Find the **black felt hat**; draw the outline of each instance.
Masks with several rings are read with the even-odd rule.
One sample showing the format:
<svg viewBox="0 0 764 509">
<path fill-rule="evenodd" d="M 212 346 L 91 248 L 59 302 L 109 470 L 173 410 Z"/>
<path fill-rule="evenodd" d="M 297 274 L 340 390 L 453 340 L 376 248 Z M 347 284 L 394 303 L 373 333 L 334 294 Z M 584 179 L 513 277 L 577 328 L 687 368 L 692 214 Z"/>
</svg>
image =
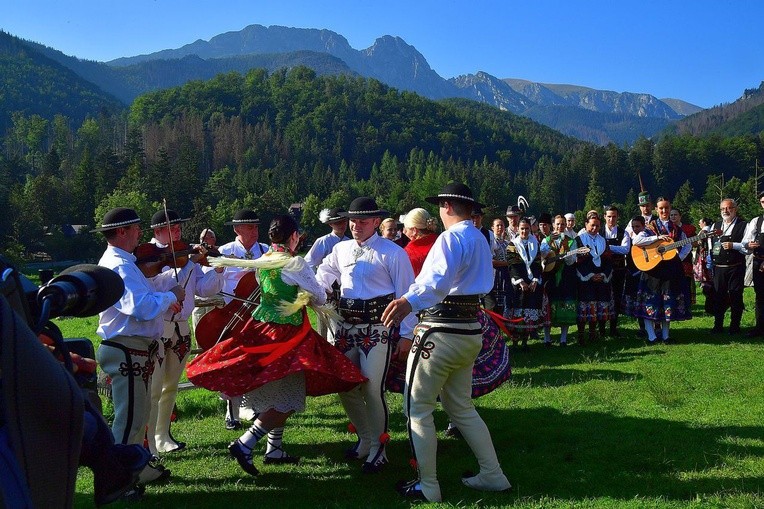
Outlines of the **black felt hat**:
<svg viewBox="0 0 764 509">
<path fill-rule="evenodd" d="M 538 218 L 538 223 L 551 224 L 552 224 L 552 218 L 551 214 L 547 213 L 541 213 Z"/>
<path fill-rule="evenodd" d="M 521 209 L 516 205 L 509 205 L 506 211 L 506 216 L 512 216 L 517 215 L 517 216 L 521 215 Z"/>
<path fill-rule="evenodd" d="M 168 225 L 168 217 L 169 219 L 169 224 L 173 224 L 182 223 L 189 221 L 189 218 L 181 218 L 177 212 L 173 210 L 168 210 L 166 215 L 164 210 L 159 210 L 152 216 L 151 221 L 150 228 L 156 228 Z"/>
<path fill-rule="evenodd" d="M 478 203 L 473 197 L 472 192 L 469 187 L 461 183 L 452 182 L 452 183 L 447 184 L 437 196 L 426 197 L 425 200 L 430 203 L 438 205 L 440 201 L 446 201 L 453 200 L 471 204 L 476 207 L 483 207 L 483 204 Z"/>
<path fill-rule="evenodd" d="M 136 211 L 130 208 L 120 207 L 111 210 L 106 213 L 100 226 L 90 231 L 92 232 L 101 232 L 140 223 L 141 220 Z"/>
<path fill-rule="evenodd" d="M 260 222 L 259 218 L 256 213 L 252 210 L 247 209 L 243 209 L 238 211 L 234 215 L 233 220 L 223 223 L 226 225 L 230 225 L 255 224 L 259 224 Z"/>
<path fill-rule="evenodd" d="M 340 217 L 346 217 L 350 219 L 358 219 L 382 217 L 386 217 L 390 215 L 388 211 L 380 209 L 375 200 L 369 197 L 358 197 L 352 201 L 348 211 L 339 213 Z"/>
<path fill-rule="evenodd" d="M 324 209 L 320 212 L 319 216 L 319 220 L 324 224 L 328 224 L 339 221 L 344 219 L 348 216 L 344 216 L 341 214 L 346 213 L 345 209 L 338 207 L 328 209 Z"/>
</svg>

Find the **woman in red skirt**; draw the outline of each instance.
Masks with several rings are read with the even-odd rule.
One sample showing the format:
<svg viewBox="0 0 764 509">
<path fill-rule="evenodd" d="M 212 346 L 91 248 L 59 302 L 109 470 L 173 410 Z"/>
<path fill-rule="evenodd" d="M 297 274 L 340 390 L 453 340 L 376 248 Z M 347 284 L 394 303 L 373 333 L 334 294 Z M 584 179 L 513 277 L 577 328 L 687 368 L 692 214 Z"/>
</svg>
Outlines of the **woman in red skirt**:
<svg viewBox="0 0 764 509">
<path fill-rule="evenodd" d="M 296 222 L 291 216 L 281 215 L 274 218 L 268 230 L 272 245 L 267 254 L 255 260 L 217 258 L 211 263 L 221 266 L 235 266 L 256 269 L 261 289 L 261 301 L 250 320 L 240 333 L 219 343 L 190 362 L 187 369 L 188 379 L 196 385 L 231 396 L 244 396 L 258 414 L 253 426 L 229 446 L 229 451 L 244 471 L 254 476 L 259 473 L 252 460 L 252 450 L 257 442 L 271 431 L 281 429 L 290 414 L 304 410 L 306 394 L 314 396 L 347 391 L 365 380 L 356 367 L 312 328 L 305 309 L 306 305 L 322 305 L 327 296 L 303 258 L 292 255 L 299 242 Z M 264 463 L 297 463 L 298 458 L 290 456 L 269 440 Z"/>
</svg>

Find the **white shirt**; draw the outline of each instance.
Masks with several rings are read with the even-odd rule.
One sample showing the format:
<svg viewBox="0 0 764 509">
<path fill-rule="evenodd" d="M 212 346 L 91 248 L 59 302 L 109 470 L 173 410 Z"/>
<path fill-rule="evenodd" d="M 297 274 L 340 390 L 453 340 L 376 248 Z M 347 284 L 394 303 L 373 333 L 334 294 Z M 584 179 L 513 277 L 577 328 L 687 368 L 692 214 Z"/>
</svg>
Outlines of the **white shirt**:
<svg viewBox="0 0 764 509">
<path fill-rule="evenodd" d="M 348 236 L 338 237 L 333 231 L 328 234 L 318 238 L 312 246 L 304 258 L 308 265 L 315 271 L 324 259 L 332 250 L 337 243 L 344 241 L 349 240 Z"/>
<path fill-rule="evenodd" d="M 223 255 L 227 255 L 242 259 L 256 259 L 266 253 L 269 249 L 267 245 L 259 242 L 255 243 L 250 250 L 246 249 L 237 238 L 233 241 L 220 246 L 217 250 Z M 228 294 L 233 294 L 239 280 L 248 272 L 244 269 L 231 267 L 227 267 L 224 272 L 224 283 L 222 291 Z M 226 304 L 232 300 L 229 296 L 223 296 Z"/>
<path fill-rule="evenodd" d="M 327 291 L 331 291 L 334 281 L 338 281 L 341 288 L 341 297 L 345 298 L 366 300 L 387 295 L 393 293 L 397 299 L 407 291 L 414 280 L 413 268 L 406 251 L 393 242 L 381 237 L 375 232 L 370 238 L 360 244 L 354 240 L 338 243 L 318 267 L 316 276 L 319 282 Z M 402 337 L 411 338 L 413 329 L 417 322 L 415 315 L 410 313 L 400 324 L 400 333 Z M 478 232 L 486 249 L 488 245 L 483 236 Z"/>
<path fill-rule="evenodd" d="M 609 248 L 614 254 L 621 255 L 628 255 L 630 251 L 631 246 L 631 242 L 630 237 L 627 233 L 624 233 L 620 246 L 610 245 Z M 603 229 L 603 236 L 606 240 L 611 239 L 617 238 L 618 232 L 618 226 L 616 226 L 611 230 L 605 225 Z"/>
<path fill-rule="evenodd" d="M 188 264 L 181 270 L 178 271 L 178 283 L 185 291 L 185 299 L 182 305 L 182 309 L 178 314 L 168 310 L 163 318 L 167 321 L 186 322 L 194 309 L 194 296 L 205 297 L 210 297 L 216 294 L 222 290 L 225 282 L 225 272 L 219 273 L 214 270 L 204 271 L 202 267 L 195 263 L 189 260 Z M 167 246 L 161 243 L 153 237 L 150 242 L 162 248 Z M 174 281 L 174 270 L 170 267 L 164 267 L 163 272 L 172 272 Z"/>
<path fill-rule="evenodd" d="M 173 274 L 168 272 L 156 276 L 153 282 L 146 278 L 135 263 L 135 256 L 117 247 L 109 245 L 99 261 L 99 265 L 111 269 L 121 277 L 125 286 L 124 294 L 115 304 L 99 314 L 99 323 L 96 333 L 106 341 L 116 336 L 140 336 L 158 339 L 163 330 L 163 321 L 160 316 L 177 300 L 173 293 L 165 290 L 175 286 Z"/>
<path fill-rule="evenodd" d="M 455 224 L 439 235 L 425 259 L 422 270 L 404 296 L 411 305 L 414 312 L 431 307 L 443 301 L 447 296 L 470 295 L 484 295 L 492 289 L 494 280 L 490 247 L 482 234 L 468 219 Z"/>
</svg>

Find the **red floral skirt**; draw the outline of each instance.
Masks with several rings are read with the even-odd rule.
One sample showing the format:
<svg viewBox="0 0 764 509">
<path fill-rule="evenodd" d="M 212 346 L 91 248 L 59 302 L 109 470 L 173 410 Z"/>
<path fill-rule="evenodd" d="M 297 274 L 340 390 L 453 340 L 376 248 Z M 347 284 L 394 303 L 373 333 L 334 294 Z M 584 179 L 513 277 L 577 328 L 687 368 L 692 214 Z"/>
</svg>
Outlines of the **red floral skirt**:
<svg viewBox="0 0 764 509">
<path fill-rule="evenodd" d="M 250 319 L 240 333 L 222 341 L 193 359 L 187 365 L 187 378 L 195 385 L 230 396 L 241 396 L 272 381 L 280 379 L 292 373 L 304 372 L 307 395 L 316 396 L 347 391 L 366 380 L 356 366 L 312 328 L 305 312 L 302 325 L 278 324 Z"/>
</svg>

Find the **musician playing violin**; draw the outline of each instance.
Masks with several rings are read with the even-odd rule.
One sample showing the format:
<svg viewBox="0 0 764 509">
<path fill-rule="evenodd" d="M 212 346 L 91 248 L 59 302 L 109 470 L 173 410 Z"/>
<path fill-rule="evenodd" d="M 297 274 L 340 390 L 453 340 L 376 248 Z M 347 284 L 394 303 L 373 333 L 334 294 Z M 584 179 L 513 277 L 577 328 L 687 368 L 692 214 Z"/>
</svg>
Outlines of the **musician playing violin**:
<svg viewBox="0 0 764 509">
<path fill-rule="evenodd" d="M 149 388 L 158 348 L 157 341 L 163 331 L 162 316 L 165 311 L 180 312 L 180 302 L 184 301 L 185 291 L 175 281 L 170 273 L 160 275 L 152 281 L 147 279 L 135 263 L 136 258 L 132 253 L 138 244 L 141 234 L 140 219 L 135 210 L 128 208 L 115 208 L 106 213 L 101 225 L 92 232 L 103 232 L 108 246 L 98 264 L 116 272 L 124 280 L 125 290 L 120 300 L 99 315 L 98 335 L 103 339 L 96 353 L 96 359 L 105 373 L 111 378 L 112 398 L 114 406 L 114 418 L 112 430 L 116 444 L 142 444 L 149 413 Z M 141 474 L 141 482 L 147 482 L 168 477 L 170 472 L 161 466 L 148 465 Z"/>
<path fill-rule="evenodd" d="M 174 248 L 181 243 L 182 224 L 189 220 L 181 218 L 175 210 L 162 210 L 157 212 L 152 216 L 151 225 L 154 235 L 150 242 L 158 248 L 165 249 L 171 246 L 170 257 L 162 271 L 177 274 L 177 281 L 185 291 L 185 298 L 180 311 L 168 311 L 164 313 L 164 327 L 160 342 L 158 356 L 151 384 L 151 409 L 149 417 L 147 437 L 151 453 L 167 453 L 182 450 L 187 444 L 175 440 L 170 431 L 170 422 L 177 395 L 178 384 L 191 348 L 191 341 L 188 319 L 194 309 L 194 297 L 210 297 L 222 290 L 224 282 L 224 270 L 220 268 L 204 271 L 196 262 L 207 254 L 207 249 L 203 246 L 194 247 L 195 252 L 180 255 L 181 251 Z M 191 257 L 182 269 L 172 268 L 184 256 Z"/>
<path fill-rule="evenodd" d="M 679 251 L 678 256 L 662 261 L 654 268 L 642 273 L 637 290 L 637 306 L 634 312 L 636 317 L 644 319 L 649 344 L 654 345 L 657 339 L 655 328 L 655 322 L 661 322 L 662 342 L 669 343 L 670 322 L 691 319 L 690 293 L 687 281 L 684 277 L 681 262 L 691 250 L 691 244 L 685 244 Z M 656 202 L 658 218 L 647 223 L 645 229 L 631 241 L 635 246 L 647 246 L 659 240 L 674 242 L 686 239 L 685 233 L 670 220 L 671 202 L 666 198 L 660 197 Z"/>
</svg>

